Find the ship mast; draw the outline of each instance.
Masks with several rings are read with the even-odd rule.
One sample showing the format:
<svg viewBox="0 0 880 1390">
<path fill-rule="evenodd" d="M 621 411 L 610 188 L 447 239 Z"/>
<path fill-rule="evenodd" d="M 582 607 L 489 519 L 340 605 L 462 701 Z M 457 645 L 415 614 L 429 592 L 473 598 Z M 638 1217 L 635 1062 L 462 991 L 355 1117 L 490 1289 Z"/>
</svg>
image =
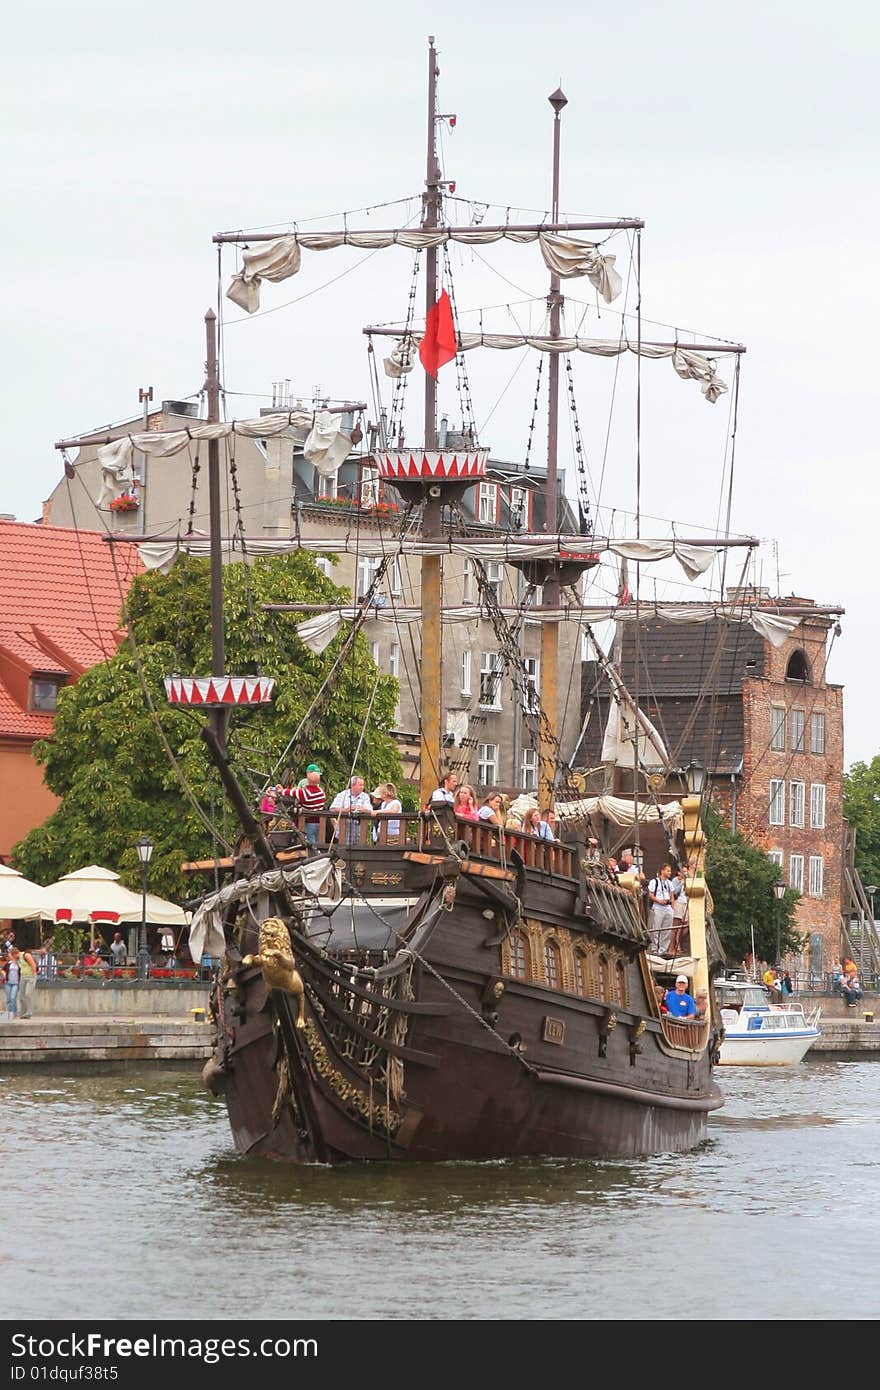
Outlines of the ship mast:
<svg viewBox="0 0 880 1390">
<path fill-rule="evenodd" d="M 540 780 L 539 799 L 542 810 L 552 804 L 556 770 L 558 723 L 558 660 L 559 626 L 557 621 L 544 618 L 541 631 L 540 699 L 546 718 L 541 724 L 539 747 Z M 549 536 L 557 532 L 557 494 L 559 353 L 552 353 L 549 362 L 548 422 L 545 533 Z M 558 223 L 561 113 L 568 101 L 560 87 L 548 99 L 554 112 L 552 182 L 552 223 Z M 560 290 L 560 276 L 552 272 L 547 303 L 550 316 L 550 337 L 557 339 L 561 336 L 561 319 L 564 300 Z M 559 606 L 560 586 L 558 578 L 551 578 L 543 586 L 543 607 L 554 611 Z"/>
<path fill-rule="evenodd" d="M 426 805 L 440 775 L 441 723 L 441 556 L 425 556 L 422 562 L 421 583 L 422 633 L 420 735 L 420 797 L 422 806 Z M 436 147 L 436 82 L 438 71 L 434 36 L 429 36 L 428 71 L 427 152 L 422 227 L 431 230 L 438 226 L 441 195 Z M 437 378 L 426 370 L 424 402 L 424 450 L 437 449 L 436 409 Z M 436 539 L 441 535 L 442 489 L 438 486 L 425 489 L 422 528 L 425 539 Z M 437 299 L 437 247 L 427 247 L 426 253 L 426 316 Z"/>
</svg>

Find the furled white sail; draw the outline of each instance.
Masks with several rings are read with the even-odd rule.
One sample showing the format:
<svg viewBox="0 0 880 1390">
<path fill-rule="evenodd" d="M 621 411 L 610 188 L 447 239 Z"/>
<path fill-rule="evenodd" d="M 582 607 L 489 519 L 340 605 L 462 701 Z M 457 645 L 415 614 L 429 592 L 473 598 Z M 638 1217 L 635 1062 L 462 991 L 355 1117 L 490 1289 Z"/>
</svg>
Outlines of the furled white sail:
<svg viewBox="0 0 880 1390">
<path fill-rule="evenodd" d="M 281 555 L 304 549 L 320 554 L 354 553 L 367 558 L 404 555 L 454 555 L 491 561 L 535 560 L 549 558 L 570 559 L 587 551 L 593 555 L 608 552 L 619 555 L 629 555 L 634 544 L 638 546 L 638 558 L 644 561 L 658 561 L 674 557 L 691 581 L 707 570 L 720 552 L 717 546 L 688 544 L 674 539 L 641 540 L 635 543 L 623 540 L 567 535 L 550 536 L 510 534 L 497 538 L 486 537 L 455 540 L 402 539 L 395 535 L 352 535 L 278 538 L 246 537 L 247 552 L 252 555 Z M 210 542 L 206 536 L 193 536 L 139 543 L 138 551 L 146 568 L 167 570 L 181 550 L 196 556 L 209 554 Z M 222 543 L 225 554 L 235 553 L 241 547 L 227 537 Z M 758 543 L 749 537 L 734 544 L 752 547 Z"/>
<path fill-rule="evenodd" d="M 502 240 L 509 240 L 520 244 L 538 241 L 545 264 L 551 272 L 565 279 L 586 276 L 608 304 L 619 295 L 623 282 L 615 267 L 616 255 L 600 253 L 594 243 L 557 233 L 518 230 L 514 228 L 474 228 L 458 229 L 294 233 L 242 253 L 243 269 L 233 277 L 226 296 L 249 314 L 259 309 L 261 280 L 277 282 L 295 275 L 300 269 L 302 248 L 316 251 L 332 249 L 345 245 L 367 250 L 376 250 L 398 245 L 411 249 L 438 247 L 451 241 L 469 245 L 485 245 Z"/>
<path fill-rule="evenodd" d="M 675 832 L 683 827 L 682 809 L 679 801 L 672 801 L 661 806 L 610 796 L 593 796 L 570 802 L 557 802 L 554 809 L 558 821 L 571 823 L 590 820 L 597 816 L 603 817 L 622 827 L 631 826 L 636 823 L 662 821 L 667 830 Z"/>
<path fill-rule="evenodd" d="M 539 351 L 554 354 L 577 352 L 608 358 L 630 352 L 647 359 L 671 359 L 674 370 L 681 378 L 700 381 L 703 394 L 710 403 L 715 403 L 729 388 L 717 373 L 709 357 L 678 345 L 565 337 L 554 338 L 544 335 L 496 334 L 463 332 L 458 335 L 459 350 L 465 352 L 479 347 L 503 351 L 527 347 Z M 385 359 L 386 373 L 391 376 L 399 376 L 412 369 L 420 337 L 407 334 L 399 339 L 390 357 Z M 389 362 L 394 364 L 394 371 L 389 368 Z"/>
<path fill-rule="evenodd" d="M 352 440 L 339 427 L 340 417 L 328 411 L 289 411 L 254 419 L 213 423 L 201 422 L 182 430 L 128 433 L 96 450 L 102 473 L 102 488 L 97 501 L 98 507 L 103 506 L 123 488 L 132 484 L 134 450 L 152 457 L 169 457 L 185 450 L 193 443 L 227 439 L 235 435 L 251 438 L 266 438 L 284 435 L 303 443 L 304 457 L 324 476 L 333 475 L 352 451 Z"/>
</svg>

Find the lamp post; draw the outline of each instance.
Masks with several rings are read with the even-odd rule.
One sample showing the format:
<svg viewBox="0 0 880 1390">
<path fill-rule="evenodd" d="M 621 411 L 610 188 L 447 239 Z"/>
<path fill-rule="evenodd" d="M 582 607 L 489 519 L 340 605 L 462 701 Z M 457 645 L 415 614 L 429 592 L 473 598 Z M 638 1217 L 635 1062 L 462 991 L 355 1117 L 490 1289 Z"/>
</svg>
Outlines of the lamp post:
<svg viewBox="0 0 880 1390">
<path fill-rule="evenodd" d="M 142 909 L 138 940 L 137 960 L 139 980 L 147 980 L 149 972 L 149 955 L 147 946 L 146 925 L 146 900 L 149 866 L 154 848 L 154 844 L 147 835 L 143 833 L 135 845 L 141 869 L 142 891 Z"/>
<path fill-rule="evenodd" d="M 775 914 L 776 936 L 775 964 L 778 969 L 781 962 L 781 903 L 785 895 L 786 889 L 786 885 L 781 881 L 776 881 L 773 886 L 773 890 L 775 898 Z"/>
<path fill-rule="evenodd" d="M 693 759 L 684 770 L 687 788 L 690 795 L 700 797 L 702 796 L 705 783 L 706 771 L 698 759 Z"/>
</svg>

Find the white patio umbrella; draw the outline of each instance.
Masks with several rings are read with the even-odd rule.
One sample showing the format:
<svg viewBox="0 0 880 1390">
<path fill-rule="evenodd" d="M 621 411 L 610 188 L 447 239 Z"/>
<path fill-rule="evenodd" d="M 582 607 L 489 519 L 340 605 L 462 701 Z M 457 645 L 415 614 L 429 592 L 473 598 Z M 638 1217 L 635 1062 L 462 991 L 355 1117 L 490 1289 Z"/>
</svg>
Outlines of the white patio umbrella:
<svg viewBox="0 0 880 1390">
<path fill-rule="evenodd" d="M 119 881 L 119 874 L 94 864 L 63 876 L 44 890 L 44 899 L 47 916 L 57 917 L 58 912 L 71 915 L 68 920 L 83 921 L 115 914 L 115 920 L 121 923 L 140 923 L 142 911 L 142 897 L 123 886 Z M 175 927 L 186 926 L 188 919 L 182 908 L 151 893 L 146 894 L 146 921 L 153 925 Z"/>
<path fill-rule="evenodd" d="M 0 919 L 30 919 L 52 916 L 52 909 L 47 906 L 45 899 L 45 890 L 39 885 L 27 879 L 19 872 L 5 865 L 0 864 Z"/>
</svg>

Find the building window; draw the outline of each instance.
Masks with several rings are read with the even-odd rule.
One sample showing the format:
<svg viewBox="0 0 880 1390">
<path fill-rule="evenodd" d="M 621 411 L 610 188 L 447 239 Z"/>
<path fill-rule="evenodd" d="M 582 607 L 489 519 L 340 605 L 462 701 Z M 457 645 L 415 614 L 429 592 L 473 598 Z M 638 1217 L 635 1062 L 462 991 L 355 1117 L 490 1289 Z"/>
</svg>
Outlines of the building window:
<svg viewBox="0 0 880 1390">
<path fill-rule="evenodd" d="M 501 694 L 502 660 L 500 653 L 484 652 L 481 656 L 480 681 L 480 691 L 479 702 L 482 707 L 497 710 L 501 709 Z"/>
<path fill-rule="evenodd" d="M 825 784 L 812 783 L 810 791 L 810 825 L 812 829 L 825 829 Z"/>
<path fill-rule="evenodd" d="M 527 658 L 523 661 L 524 671 L 522 679 L 523 689 L 523 708 L 528 713 L 538 713 L 540 709 L 539 688 L 540 664 L 539 658 Z"/>
<path fill-rule="evenodd" d="M 498 745 L 480 743 L 478 747 L 478 781 L 485 786 L 492 786 L 497 782 L 498 764 Z"/>
<path fill-rule="evenodd" d="M 786 679 L 806 683 L 810 682 L 810 669 L 804 651 L 798 650 L 793 652 L 787 664 L 786 673 Z"/>
<path fill-rule="evenodd" d="M 58 691 L 60 687 L 60 681 L 36 678 L 32 678 L 30 682 L 30 695 L 29 708 L 33 711 L 44 713 L 56 712 Z"/>
<path fill-rule="evenodd" d="M 771 724 L 770 749 L 776 751 L 785 751 L 785 709 L 777 706 L 771 706 Z"/>
<path fill-rule="evenodd" d="M 362 476 L 360 495 L 360 505 L 365 508 L 375 507 L 379 501 L 379 476 L 376 470 L 365 470 Z"/>
<path fill-rule="evenodd" d="M 799 893 L 803 893 L 804 860 L 804 856 L 800 854 L 794 854 L 790 855 L 789 886 Z"/>
<path fill-rule="evenodd" d="M 805 753 L 805 711 L 801 709 L 792 709 L 790 713 L 791 747 L 793 753 Z"/>
<path fill-rule="evenodd" d="M 330 578 L 332 573 L 332 563 L 328 557 L 321 555 L 314 556 L 314 562 L 317 569 L 324 577 Z"/>
<path fill-rule="evenodd" d="M 363 599 L 368 594 L 375 580 L 381 561 L 379 557 L 374 558 L 363 556 L 358 560 L 357 589 L 357 599 Z"/>
<path fill-rule="evenodd" d="M 461 684 L 460 686 L 461 694 L 469 696 L 471 692 L 471 669 L 472 655 L 470 649 L 464 649 L 461 654 Z"/>
<path fill-rule="evenodd" d="M 525 529 L 528 525 L 528 489 L 513 486 L 510 491 L 510 507 L 512 524 L 518 529 Z"/>
<path fill-rule="evenodd" d="M 524 749 L 522 756 L 522 787 L 524 791 L 535 790 L 538 785 L 538 755 L 536 749 Z"/>
<path fill-rule="evenodd" d="M 813 898 L 821 898 L 823 894 L 824 864 L 821 856 L 809 856 L 808 895 Z"/>
<path fill-rule="evenodd" d="M 783 850 L 774 848 L 769 851 L 768 856 L 769 859 L 782 868 L 784 856 L 783 854 Z"/>
<path fill-rule="evenodd" d="M 789 822 L 791 827 L 800 828 L 805 827 L 805 784 L 801 781 L 790 781 L 790 790 Z"/>
<path fill-rule="evenodd" d="M 769 825 L 785 825 L 785 780 L 775 778 L 770 780 L 770 796 Z"/>
<path fill-rule="evenodd" d="M 544 945 L 544 961 L 547 986 L 551 989 L 559 989 L 561 985 L 561 952 L 558 944 L 552 940 L 547 940 Z"/>
<path fill-rule="evenodd" d="M 497 485 L 490 483 L 479 483 L 478 518 L 480 523 L 494 525 L 496 521 L 497 503 Z"/>
<path fill-rule="evenodd" d="M 390 575 L 390 590 L 393 596 L 397 596 L 401 595 L 403 591 L 401 568 L 399 558 L 395 558 L 390 564 L 388 572 Z"/>
<path fill-rule="evenodd" d="M 316 480 L 315 497 L 321 499 L 335 499 L 337 495 L 337 488 L 338 472 L 334 471 L 332 474 L 326 475 L 316 473 Z"/>
<path fill-rule="evenodd" d="M 498 561 L 488 561 L 485 566 L 486 582 L 494 597 L 496 602 L 500 604 L 502 600 L 503 570 L 503 563 Z"/>
<path fill-rule="evenodd" d="M 811 716 L 811 754 L 825 755 L 825 713 L 813 713 Z"/>
<path fill-rule="evenodd" d="M 380 645 L 378 641 L 370 641 L 370 650 L 373 661 L 378 668 L 380 658 Z"/>
<path fill-rule="evenodd" d="M 399 678 L 399 643 L 391 642 L 389 650 L 389 674 L 396 678 Z"/>
<path fill-rule="evenodd" d="M 509 972 L 511 977 L 527 981 L 531 979 L 531 966 L 529 942 L 524 932 L 516 930 L 510 933 L 509 940 Z"/>
<path fill-rule="evenodd" d="M 462 588 L 462 599 L 463 603 L 473 603 L 474 573 L 473 562 L 469 559 L 465 561 Z"/>
</svg>

